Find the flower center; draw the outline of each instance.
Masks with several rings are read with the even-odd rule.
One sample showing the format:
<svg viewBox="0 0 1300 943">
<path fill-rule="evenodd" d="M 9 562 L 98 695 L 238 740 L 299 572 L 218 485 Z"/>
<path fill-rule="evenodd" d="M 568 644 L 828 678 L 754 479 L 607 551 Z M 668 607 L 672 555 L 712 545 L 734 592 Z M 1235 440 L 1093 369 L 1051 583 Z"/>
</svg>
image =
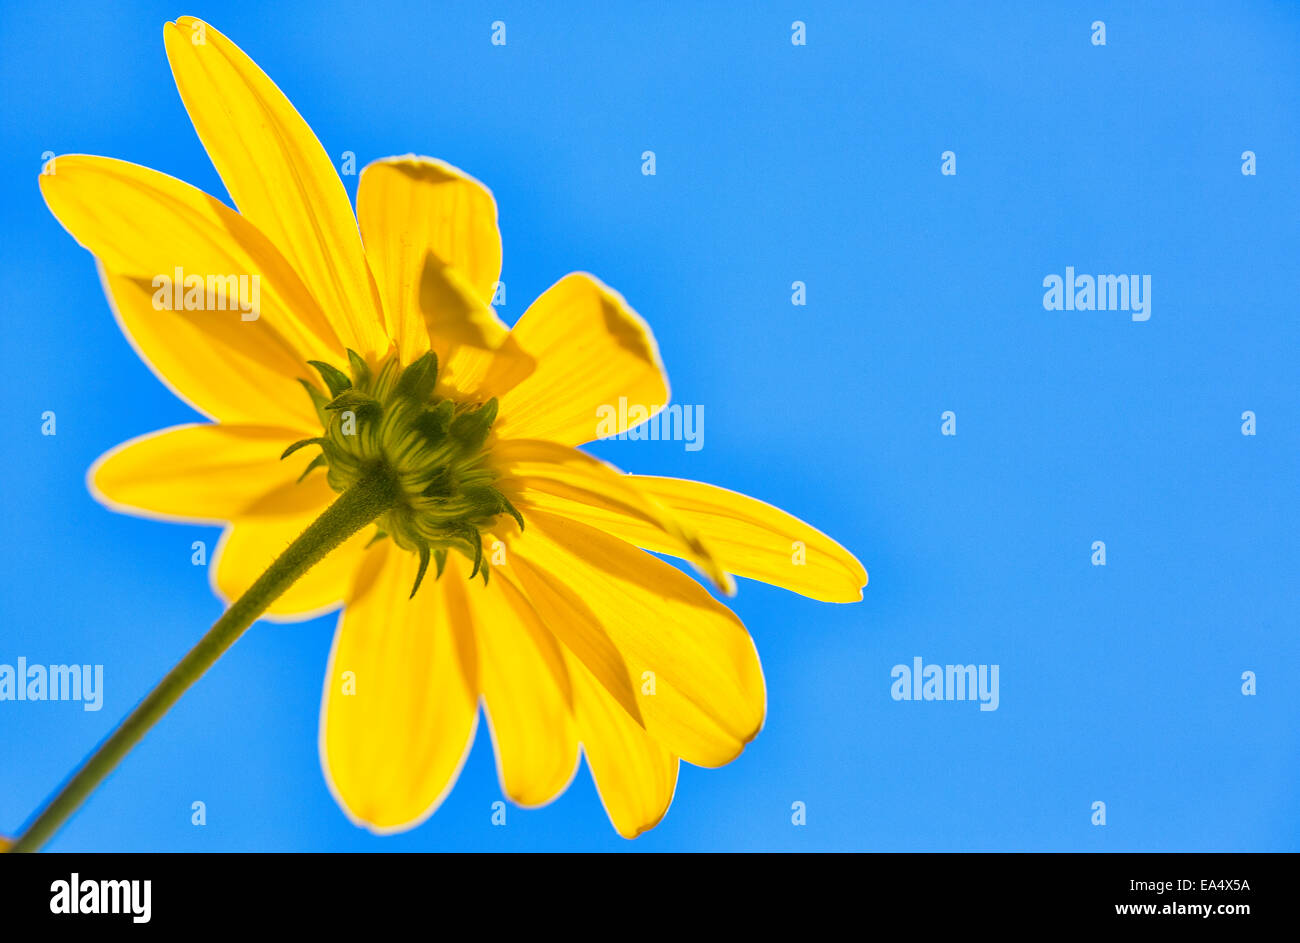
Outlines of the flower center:
<svg viewBox="0 0 1300 943">
<path fill-rule="evenodd" d="M 394 353 L 374 370 L 362 357 L 349 349 L 349 373 L 320 361 L 311 361 L 329 391 L 328 397 L 310 382 L 302 381 L 322 422 L 323 435 L 291 444 L 281 458 L 309 445 L 321 448 L 302 476 L 325 465 L 329 486 L 341 493 L 368 475 L 389 475 L 397 484 L 400 495 L 397 505 L 376 520 L 382 536 L 390 536 L 399 547 L 420 554 L 420 568 L 411 595 L 418 589 L 432 555 L 438 577 L 442 574 L 448 550 L 456 549 L 474 564 L 471 577 L 481 572 L 486 584 L 489 569 L 483 564 L 482 533 L 503 513 L 510 514 L 523 529 L 522 516 L 494 485 L 496 475 L 488 461 L 488 439 L 498 409 L 495 397 L 484 403 L 464 403 L 435 395 L 438 365 L 431 351 L 403 368 Z"/>
</svg>

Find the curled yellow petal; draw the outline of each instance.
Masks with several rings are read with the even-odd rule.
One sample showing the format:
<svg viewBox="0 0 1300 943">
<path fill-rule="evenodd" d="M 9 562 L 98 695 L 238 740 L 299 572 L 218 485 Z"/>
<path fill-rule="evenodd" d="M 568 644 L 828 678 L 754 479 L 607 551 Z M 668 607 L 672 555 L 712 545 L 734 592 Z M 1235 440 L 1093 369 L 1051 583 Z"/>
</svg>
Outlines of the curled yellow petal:
<svg viewBox="0 0 1300 943">
<path fill-rule="evenodd" d="M 511 339 L 536 361 L 536 367 L 524 379 L 487 377 L 484 382 L 485 392 L 500 396 L 499 434 L 503 437 L 546 439 L 568 445 L 579 445 L 596 439 L 600 433 L 618 434 L 630 425 L 618 417 L 620 400 L 646 408 L 646 419 L 668 402 L 669 390 L 655 341 L 646 324 L 618 293 L 586 273 L 573 273 L 562 278 L 530 305 L 511 332 Z M 611 409 L 616 417 L 612 424 L 605 418 Z"/>
<path fill-rule="evenodd" d="M 357 189 L 357 215 L 368 259 L 383 294 L 390 334 L 398 343 L 404 362 L 411 362 L 432 345 L 444 364 L 455 343 L 491 349 L 499 346 L 507 332 L 490 305 L 500 271 L 502 254 L 495 201 L 487 187 L 447 163 L 430 158 L 409 155 L 376 161 L 362 169 Z"/>
<path fill-rule="evenodd" d="M 696 530 L 727 571 L 738 576 L 759 580 L 823 601 L 845 603 L 860 600 L 869 575 L 853 554 L 816 528 L 765 502 L 716 486 L 688 480 L 634 475 L 631 480 Z M 602 526 L 606 531 L 646 549 L 681 556 L 660 533 L 633 519 L 608 519 Z"/>
</svg>

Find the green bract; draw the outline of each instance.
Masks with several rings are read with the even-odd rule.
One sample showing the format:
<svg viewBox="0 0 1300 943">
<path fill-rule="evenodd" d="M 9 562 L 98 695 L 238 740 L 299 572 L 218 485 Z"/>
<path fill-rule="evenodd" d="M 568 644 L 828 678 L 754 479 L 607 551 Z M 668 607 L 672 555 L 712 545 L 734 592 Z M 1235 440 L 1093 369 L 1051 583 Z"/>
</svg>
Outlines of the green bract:
<svg viewBox="0 0 1300 943">
<path fill-rule="evenodd" d="M 484 403 L 461 403 L 434 395 L 438 368 L 436 355 L 430 351 L 404 368 L 393 354 L 375 370 L 356 352 L 348 350 L 350 374 L 324 362 L 312 361 L 330 395 L 303 380 L 323 427 L 323 435 L 297 442 L 285 449 L 284 458 L 309 444 L 321 448 L 301 477 L 325 466 L 330 487 L 341 493 L 362 479 L 375 474 L 391 476 L 399 491 L 398 504 L 378 518 L 380 536 L 390 536 L 398 546 L 420 555 L 420 567 L 411 595 L 418 589 L 432 555 L 440 577 L 448 550 L 456 549 L 474 564 L 470 576 L 480 573 L 486 583 L 489 569 L 483 565 L 482 533 L 503 513 L 510 514 L 523 530 L 523 518 L 494 484 L 496 476 L 488 462 L 487 440 L 498 411 L 495 397 Z"/>
</svg>

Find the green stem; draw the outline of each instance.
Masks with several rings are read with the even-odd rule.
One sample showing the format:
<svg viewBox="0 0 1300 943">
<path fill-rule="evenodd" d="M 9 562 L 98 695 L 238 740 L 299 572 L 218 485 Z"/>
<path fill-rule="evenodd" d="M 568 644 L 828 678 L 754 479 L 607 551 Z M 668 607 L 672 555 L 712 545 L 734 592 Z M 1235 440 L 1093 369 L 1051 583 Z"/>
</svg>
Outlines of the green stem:
<svg viewBox="0 0 1300 943">
<path fill-rule="evenodd" d="M 394 480 L 383 471 L 364 477 L 342 494 L 288 547 L 238 600 L 219 618 L 197 644 L 183 658 L 78 769 L 17 838 L 10 850 L 14 852 L 36 851 L 53 835 L 141 738 L 287 588 L 337 546 L 396 504 L 398 494 Z"/>
</svg>

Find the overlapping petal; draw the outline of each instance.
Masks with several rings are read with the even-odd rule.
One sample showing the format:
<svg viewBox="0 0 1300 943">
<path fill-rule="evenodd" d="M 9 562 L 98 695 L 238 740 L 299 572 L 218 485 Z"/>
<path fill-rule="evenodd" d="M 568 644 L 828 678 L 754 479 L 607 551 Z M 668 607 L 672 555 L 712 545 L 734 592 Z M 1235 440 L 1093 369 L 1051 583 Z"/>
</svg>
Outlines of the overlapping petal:
<svg viewBox="0 0 1300 943">
<path fill-rule="evenodd" d="M 664 506 L 700 536 L 724 569 L 734 575 L 763 581 L 818 600 L 842 603 L 859 601 L 869 576 L 853 555 L 827 535 L 777 507 L 727 489 L 690 480 L 634 475 L 628 482 Z M 660 530 L 635 517 L 595 505 L 584 508 L 582 517 L 605 531 L 642 548 L 681 557 L 681 549 Z"/>
<path fill-rule="evenodd" d="M 92 492 L 101 502 L 118 511 L 173 520 L 218 523 L 250 517 L 292 517 L 317 514 L 336 497 L 319 473 L 298 484 L 304 461 L 279 459 L 285 447 L 303 435 L 300 431 L 272 426 L 225 424 L 189 424 L 158 431 L 127 441 L 101 456 L 87 473 Z"/>
<path fill-rule="evenodd" d="M 463 587 L 478 646 L 479 683 L 491 729 L 503 791 L 513 802 L 530 807 L 545 804 L 565 789 L 572 778 L 578 758 L 577 739 L 573 716 L 573 694 L 563 650 L 527 600 L 508 579 L 493 579 L 486 587 L 476 582 Z M 467 568 L 459 559 L 449 559 L 443 579 L 464 580 Z"/>
<path fill-rule="evenodd" d="M 242 518 L 227 527 L 209 569 L 214 591 L 229 604 L 243 595 L 283 551 L 314 522 L 327 505 L 323 504 L 311 512 L 290 516 Z M 274 621 L 297 621 L 316 617 L 337 608 L 342 604 L 363 557 L 366 544 L 374 537 L 375 528 L 367 527 L 348 539 L 309 570 L 267 607 L 266 616 Z"/>
<path fill-rule="evenodd" d="M 641 526 L 656 535 L 676 555 L 689 560 L 725 592 L 734 592 L 734 584 L 694 529 L 637 485 L 637 480 L 605 463 L 573 448 L 544 440 L 515 440 L 498 441 L 492 457 L 503 477 L 499 484 L 521 508 L 538 508 L 603 528 L 608 521 L 627 522 L 629 527 Z"/>
<path fill-rule="evenodd" d="M 666 813 L 674 795 L 679 765 L 677 758 L 655 740 L 615 702 L 579 660 L 569 655 L 579 737 L 602 803 L 615 829 L 625 838 L 632 839 L 657 825 Z"/>
<path fill-rule="evenodd" d="M 177 86 L 195 129 L 241 214 L 270 238 L 297 270 L 328 317 L 343 345 L 367 355 L 381 355 L 388 347 L 378 293 L 366 261 L 351 204 L 338 173 L 314 133 L 275 84 L 242 50 L 210 25 L 191 17 L 182 17 L 164 27 L 165 45 Z"/>
<path fill-rule="evenodd" d="M 754 644 L 739 619 L 694 580 L 672 566 L 594 528 L 536 510 L 529 515 L 527 533 L 513 544 L 510 571 L 556 638 L 589 669 L 607 692 L 658 742 L 679 757 L 699 766 L 719 766 L 733 760 L 761 728 L 765 713 L 765 684 Z"/>
<path fill-rule="evenodd" d="M 427 581 L 413 599 L 407 600 L 416 572 L 416 558 L 383 541 L 367 550 L 338 626 L 327 672 L 321 718 L 320 748 L 323 767 L 335 797 L 353 820 L 379 833 L 410 829 L 432 813 L 452 787 L 473 739 L 478 713 L 476 651 L 460 580 Z"/>
<path fill-rule="evenodd" d="M 154 302 L 156 288 L 147 280 L 111 273 L 100 264 L 101 281 L 118 324 L 138 355 L 176 396 L 207 417 L 230 423 L 271 423 L 308 430 L 319 424 L 311 403 L 294 379 L 305 371 L 299 359 L 263 318 L 253 322 L 215 312 L 185 312 L 159 311 Z"/>
<path fill-rule="evenodd" d="M 398 343 L 404 362 L 410 362 L 432 346 L 445 364 L 454 344 L 466 344 L 492 350 L 499 346 L 508 332 L 490 305 L 500 272 L 502 252 L 495 201 L 487 187 L 450 165 L 431 158 L 409 155 L 376 161 L 362 169 L 357 189 L 357 215 L 367 256 L 384 297 L 390 334 Z"/>
<path fill-rule="evenodd" d="M 628 403 L 642 405 L 652 414 L 668 402 L 669 389 L 656 344 L 648 326 L 618 293 L 587 273 L 573 273 L 551 286 L 529 307 L 511 331 L 511 339 L 535 361 L 535 367 L 522 380 L 504 364 L 497 375 L 489 374 L 482 383 L 486 394 L 500 397 L 499 433 L 502 437 L 546 439 L 574 447 L 596 439 L 603 407 L 612 408 L 617 416 L 621 397 Z M 614 435 L 627 428 L 628 423 L 617 421 L 607 430 Z"/>
<path fill-rule="evenodd" d="M 226 310 L 165 310 L 165 297 L 159 299 L 158 330 L 166 330 L 165 318 L 215 319 L 223 324 L 208 327 L 222 336 L 226 346 L 237 345 L 267 369 L 305 376 L 307 368 L 295 366 L 325 353 L 340 359 L 344 352 L 332 327 L 292 266 L 259 229 L 216 199 L 172 177 L 125 161 L 84 155 L 67 155 L 56 158 L 56 172 L 40 176 L 41 191 L 51 211 L 80 244 L 101 260 L 106 270 L 164 292 L 177 276 L 198 276 L 202 281 L 243 277 L 258 280 L 257 318 L 249 320 L 226 297 Z M 205 352 L 197 349 L 190 356 L 197 361 Z M 283 385 L 267 396 L 282 396 Z M 248 339 L 240 345 L 238 332 L 242 330 Z M 213 367 L 220 370 L 221 360 L 214 357 Z"/>
</svg>

